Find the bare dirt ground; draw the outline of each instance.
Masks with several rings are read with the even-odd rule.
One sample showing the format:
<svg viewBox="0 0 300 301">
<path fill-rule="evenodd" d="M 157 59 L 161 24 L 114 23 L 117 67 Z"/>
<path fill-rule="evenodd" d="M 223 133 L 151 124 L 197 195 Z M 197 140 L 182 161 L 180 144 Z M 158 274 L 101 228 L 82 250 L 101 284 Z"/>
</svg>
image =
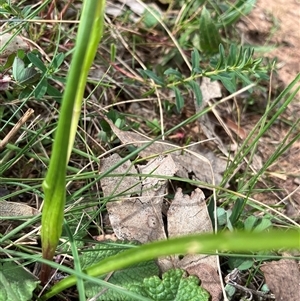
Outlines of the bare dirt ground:
<svg viewBox="0 0 300 301">
<path fill-rule="evenodd" d="M 277 57 L 278 61 L 278 68 L 277 87 L 281 85 L 280 90 L 288 85 L 296 76 L 300 71 L 300 4 L 299 0 L 258 0 L 257 5 L 250 15 L 243 19 L 239 24 L 245 42 L 255 45 L 268 47 L 273 46 L 271 50 L 264 53 L 264 56 L 271 58 Z M 269 178 L 267 179 L 269 187 L 274 186 L 277 191 L 273 190 L 273 193 L 262 193 L 255 196 L 256 198 L 264 203 L 284 206 L 284 213 L 293 219 L 299 222 L 300 212 L 300 141 L 296 141 L 292 147 L 284 154 L 280 158 L 269 170 Z M 267 283 L 274 293 L 277 300 L 283 300 L 294 301 L 296 295 L 300 297 L 299 289 L 300 277 L 299 264 L 290 262 L 294 269 L 292 274 L 291 267 L 277 262 L 273 266 L 265 267 L 265 269 L 270 269 L 271 273 L 265 275 Z M 285 137 L 290 127 L 280 121 L 274 126 L 273 126 L 265 137 L 261 139 L 258 152 L 264 162 L 267 160 Z M 300 96 L 298 92 L 297 98 L 291 103 L 283 117 L 292 124 L 296 122 L 300 117 Z M 254 126 L 260 116 L 253 116 L 246 121 L 245 128 L 250 129 Z M 280 268 L 276 273 L 276 267 Z"/>
<path fill-rule="evenodd" d="M 274 49 L 269 52 L 265 53 L 265 56 L 271 58 L 278 57 L 278 71 L 280 79 L 286 86 L 291 82 L 300 71 L 300 4 L 299 0 L 278 0 L 274 1 L 270 0 L 258 0 L 255 8 L 248 17 L 244 19 L 241 25 L 242 26 L 245 40 L 255 45 L 273 45 Z"/>
<path fill-rule="evenodd" d="M 296 76 L 300 71 L 300 2 L 297 0 L 280 0 L 276 1 L 266 0 L 258 0 L 254 10 L 238 24 L 243 36 L 245 42 L 262 47 L 263 45 L 268 50 L 262 54 L 271 59 L 276 57 L 278 63 L 277 68 L 278 76 L 274 76 L 277 88 L 281 84 L 280 91 L 288 85 Z M 298 141 L 290 148 L 270 170 L 270 178 L 275 187 L 279 188 L 282 191 L 276 196 L 264 193 L 257 197 L 267 203 L 279 204 L 285 197 L 286 210 L 286 214 L 296 218 L 300 216 L 300 142 Z M 259 152 L 263 160 L 267 159 L 286 135 L 289 128 L 282 123 L 279 123 L 269 131 L 269 135 L 260 141 Z M 300 119 L 300 96 L 298 93 L 298 98 L 293 101 L 288 108 L 284 117 L 288 121 L 292 123 Z M 246 129 L 252 129 L 260 116 L 252 116 L 247 120 Z"/>
</svg>

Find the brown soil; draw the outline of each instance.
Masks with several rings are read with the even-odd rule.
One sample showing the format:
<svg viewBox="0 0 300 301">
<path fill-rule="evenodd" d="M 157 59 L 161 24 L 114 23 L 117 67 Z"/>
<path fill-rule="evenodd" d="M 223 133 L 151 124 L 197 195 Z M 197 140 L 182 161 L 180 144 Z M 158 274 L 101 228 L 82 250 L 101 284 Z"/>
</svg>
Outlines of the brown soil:
<svg viewBox="0 0 300 301">
<path fill-rule="evenodd" d="M 255 8 L 250 15 L 243 19 L 240 26 L 244 34 L 245 41 L 255 45 L 274 46 L 274 49 L 270 50 L 270 52 L 266 52 L 265 56 L 272 58 L 277 57 L 278 59 L 279 77 L 286 87 L 295 77 L 300 71 L 300 4 L 298 0 L 279 0 L 275 1 L 269 0 L 258 0 Z"/>
</svg>

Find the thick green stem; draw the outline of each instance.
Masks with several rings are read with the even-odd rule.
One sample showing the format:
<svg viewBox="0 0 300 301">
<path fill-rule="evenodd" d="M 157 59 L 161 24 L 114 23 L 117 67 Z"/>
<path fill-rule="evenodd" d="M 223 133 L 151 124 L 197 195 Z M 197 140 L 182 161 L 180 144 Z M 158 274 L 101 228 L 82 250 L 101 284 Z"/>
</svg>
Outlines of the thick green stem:
<svg viewBox="0 0 300 301">
<path fill-rule="evenodd" d="M 67 165 L 75 137 L 81 106 L 83 94 L 88 72 L 94 58 L 102 35 L 105 0 L 85 0 L 83 4 L 83 9 L 74 52 L 63 98 L 58 125 L 53 145 L 51 158 L 47 175 L 43 183 L 43 187 L 45 195 L 42 217 L 42 228 L 41 232 L 43 257 L 50 260 L 53 258 L 59 239 L 61 235 L 64 215 L 64 210 L 66 195 L 65 187 L 66 183 L 66 173 Z M 49 270 L 44 266 L 41 272 L 41 281 L 46 282 L 49 275 Z"/>
</svg>

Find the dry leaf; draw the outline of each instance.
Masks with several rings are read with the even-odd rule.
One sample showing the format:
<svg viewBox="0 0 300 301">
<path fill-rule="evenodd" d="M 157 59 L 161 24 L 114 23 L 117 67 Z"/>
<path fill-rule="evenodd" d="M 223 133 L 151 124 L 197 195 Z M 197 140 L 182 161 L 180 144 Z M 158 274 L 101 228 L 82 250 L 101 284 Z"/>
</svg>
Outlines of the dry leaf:
<svg viewBox="0 0 300 301">
<path fill-rule="evenodd" d="M 175 163 L 170 155 L 166 156 L 160 156 L 150 161 L 146 166 L 139 165 L 138 167 L 140 174 L 147 175 L 173 176 L 177 170 Z M 141 201 L 144 203 L 147 202 L 158 202 L 162 201 L 162 197 L 164 194 L 166 188 L 167 180 L 164 178 L 160 178 L 145 176 L 141 176 L 143 180 L 142 181 L 142 185 L 143 185 Z M 157 197 L 160 197 L 158 201 Z"/>
<path fill-rule="evenodd" d="M 138 241 L 142 243 L 158 240 L 165 238 L 164 230 L 161 212 L 161 203 L 152 204 L 147 203 L 143 203 L 137 198 L 133 199 L 129 199 L 121 201 L 111 202 L 106 204 L 109 215 L 110 222 L 115 234 L 119 239 L 123 239 L 131 241 Z"/>
<path fill-rule="evenodd" d="M 209 78 L 207 77 L 203 77 L 201 82 L 200 87 L 202 94 L 202 104 L 199 108 L 196 103 L 196 107 L 199 111 L 204 108 L 208 101 L 215 98 L 219 98 L 222 97 L 222 94 L 219 82 L 217 81 L 213 81 Z"/>
<path fill-rule="evenodd" d="M 0 33 L 0 47 L 1 51 L 0 56 L 1 58 L 5 58 L 9 56 L 11 54 L 16 52 L 21 49 L 25 51 L 27 51 L 29 48 L 28 44 L 19 36 L 14 36 L 13 38 L 13 35 L 8 33 L 3 33 L 5 34 Z M 6 43 L 8 43 L 5 47 L 5 49 L 2 49 Z"/>
<path fill-rule="evenodd" d="M 133 194 L 135 195 L 140 194 L 141 190 L 141 184 L 139 176 L 136 169 L 129 159 L 127 161 L 115 169 L 114 169 L 112 173 L 121 176 L 107 176 L 101 179 L 101 184 L 103 191 L 104 196 L 107 197 L 117 195 L 119 199 L 121 194 L 126 194 L 127 197 Z M 107 158 L 101 159 L 100 172 L 105 172 L 114 165 L 121 161 L 123 159 L 116 153 L 111 156 Z M 125 176 L 128 174 L 136 174 L 136 176 Z"/>
<path fill-rule="evenodd" d="M 226 161 L 218 157 L 211 152 L 197 149 L 195 152 L 180 147 L 165 141 L 160 140 L 152 143 L 139 153 L 142 158 L 150 158 L 164 154 L 171 154 L 172 158 L 176 164 L 177 168 L 176 175 L 183 178 L 189 178 L 190 174 L 193 173 L 193 179 L 210 184 L 214 183 L 218 186 L 222 180 L 222 174 L 225 170 L 227 165 Z M 132 144 L 138 147 L 140 147 L 151 141 L 150 139 L 139 134 L 129 131 L 122 131 L 115 126 L 107 117 L 103 116 L 103 117 L 109 124 L 114 133 L 116 134 L 123 144 Z"/>
<path fill-rule="evenodd" d="M 11 202 L 4 201 L 0 201 L 0 220 L 2 216 L 3 217 L 16 217 L 27 216 L 31 216 L 39 214 L 39 212 L 38 210 L 23 203 Z"/>
<path fill-rule="evenodd" d="M 276 261 L 268 262 L 261 266 L 261 269 L 264 274 L 265 279 L 266 283 L 271 291 L 275 296 L 277 301 L 293 301 L 300 300 L 300 274 L 299 267 L 298 263 L 292 260 L 283 259 Z"/>
<path fill-rule="evenodd" d="M 213 230 L 210 218 L 208 214 L 207 207 L 205 201 L 205 195 L 200 189 L 196 189 L 191 195 L 183 195 L 181 188 L 178 188 L 176 193 L 174 199 L 171 204 L 167 214 L 168 220 L 168 233 L 169 237 L 177 237 L 175 236 L 190 234 L 195 233 L 212 232 Z"/>
<path fill-rule="evenodd" d="M 199 264 L 189 265 L 186 269 L 189 275 L 194 275 L 198 277 L 201 281 L 201 286 L 209 292 L 211 296 L 211 301 L 218 301 L 222 300 L 222 288 L 220 283 L 220 279 L 218 274 L 216 268 L 215 268 L 209 264 L 205 263 L 201 263 Z"/>
<path fill-rule="evenodd" d="M 241 126 L 235 123 L 235 122 L 228 118 L 225 121 L 226 124 L 228 128 L 234 132 L 236 134 L 242 139 L 246 139 L 247 135 L 247 134 L 246 130 L 240 127 Z"/>
<path fill-rule="evenodd" d="M 168 231 L 169 237 L 175 237 L 195 233 L 200 233 L 213 232 L 213 227 L 210 219 L 205 201 L 205 197 L 203 193 L 200 189 L 196 189 L 191 195 L 183 195 L 182 190 L 180 187 L 177 191 L 167 214 L 168 218 Z M 191 275 L 196 275 L 201 280 L 201 284 L 210 294 L 212 298 L 212 301 L 219 301 L 222 295 L 222 290 L 219 277 L 217 271 L 218 268 L 216 256 L 212 256 L 197 254 L 189 254 L 181 258 L 178 256 L 172 256 L 171 262 L 173 266 L 184 269 Z M 163 259 L 161 267 L 163 269 L 167 268 L 170 264 L 166 264 L 166 260 Z"/>
<path fill-rule="evenodd" d="M 128 199 L 121 201 L 107 203 L 107 210 L 109 214 L 109 218 L 115 234 L 119 239 L 136 240 L 143 243 L 162 239 L 166 237 L 165 235 L 162 217 L 162 209 L 163 197 L 165 192 L 167 180 L 157 177 L 147 177 L 143 176 L 143 182 L 142 192 L 140 198 Z M 165 157 L 159 157 L 151 161 L 144 167 L 139 166 L 139 170 L 144 174 L 173 176 L 176 169 L 176 167 L 170 155 Z"/>
</svg>

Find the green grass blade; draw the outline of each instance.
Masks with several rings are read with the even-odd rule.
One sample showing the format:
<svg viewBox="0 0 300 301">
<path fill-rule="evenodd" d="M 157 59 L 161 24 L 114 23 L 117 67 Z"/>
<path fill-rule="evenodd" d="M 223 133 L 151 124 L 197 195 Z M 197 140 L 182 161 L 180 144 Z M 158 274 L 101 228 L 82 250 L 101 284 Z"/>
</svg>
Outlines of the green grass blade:
<svg viewBox="0 0 300 301">
<path fill-rule="evenodd" d="M 273 230 L 269 232 L 254 232 L 250 233 L 244 232 L 225 232 L 214 235 L 210 234 L 194 235 L 155 242 L 125 251 L 121 253 L 103 260 L 92 266 L 85 271 L 87 275 L 95 277 L 114 271 L 125 268 L 134 264 L 164 256 L 175 254 L 182 254 L 213 253 L 217 250 L 222 251 L 235 251 L 249 253 L 249 250 L 254 251 L 268 250 L 286 248 L 299 248 L 300 240 L 300 231 L 290 230 L 285 231 Z M 76 276 L 72 275 L 55 284 L 42 298 L 42 300 L 47 300 L 51 297 L 76 284 L 77 280 Z"/>
</svg>

